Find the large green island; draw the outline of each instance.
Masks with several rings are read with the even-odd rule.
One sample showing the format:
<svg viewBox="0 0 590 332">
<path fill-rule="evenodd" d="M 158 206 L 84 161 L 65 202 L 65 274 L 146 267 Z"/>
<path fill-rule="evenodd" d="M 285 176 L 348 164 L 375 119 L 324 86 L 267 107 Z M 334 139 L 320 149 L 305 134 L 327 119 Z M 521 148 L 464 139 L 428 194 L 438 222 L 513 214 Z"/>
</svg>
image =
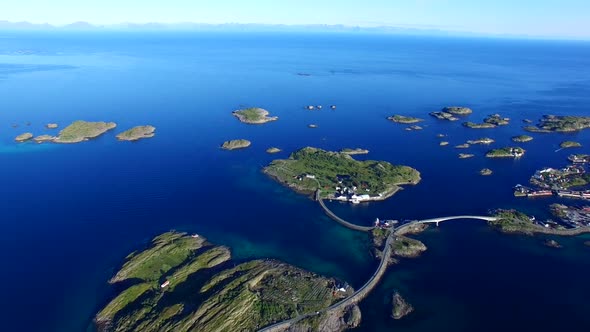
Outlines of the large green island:
<svg viewBox="0 0 590 332">
<path fill-rule="evenodd" d="M 119 293 L 94 317 L 98 331 L 139 331 L 143 332 L 188 331 L 255 331 L 269 325 L 303 315 L 316 313 L 351 295 L 354 290 L 334 279 L 324 277 L 275 260 L 256 260 L 239 263 L 232 262 L 229 248 L 211 245 L 203 236 L 174 232 L 168 232 L 156 237 L 147 249 L 129 255 L 122 267 L 110 281 Z M 319 326 L 336 325 L 340 331 L 355 326 L 361 321 L 357 306 L 349 308 L 356 319 L 318 315 L 292 326 L 303 331 L 318 330 Z M 350 316 L 350 311 L 342 314 Z"/>
<path fill-rule="evenodd" d="M 555 132 L 574 132 L 589 128 L 590 128 L 590 116 L 566 116 L 544 115 L 543 117 L 536 126 L 527 126 L 523 128 L 526 130 L 532 132 L 548 133 Z"/>
<path fill-rule="evenodd" d="M 53 139 L 52 142 L 57 143 L 79 143 L 99 136 L 116 127 L 116 123 L 112 122 L 89 122 L 80 120 L 74 122 L 59 132 L 58 136 Z"/>
<path fill-rule="evenodd" d="M 246 108 L 248 109 L 236 110 L 232 114 L 236 117 L 243 123 L 252 124 L 263 124 L 269 122 L 278 120 L 278 117 L 274 116 L 275 117 L 268 117 L 269 113 L 267 110 L 260 108 Z"/>
<path fill-rule="evenodd" d="M 325 198 L 348 201 L 355 203 L 363 201 L 383 200 L 391 196 L 400 189 L 399 185 L 415 185 L 421 180 L 419 172 L 411 167 L 395 165 L 384 161 L 357 161 L 346 153 L 326 151 L 318 148 L 307 147 L 291 154 L 290 159 L 281 159 L 272 161 L 270 165 L 264 168 L 263 172 L 279 182 L 298 192 L 306 194 L 314 193 L 318 189 L 322 189 L 321 195 Z"/>
</svg>

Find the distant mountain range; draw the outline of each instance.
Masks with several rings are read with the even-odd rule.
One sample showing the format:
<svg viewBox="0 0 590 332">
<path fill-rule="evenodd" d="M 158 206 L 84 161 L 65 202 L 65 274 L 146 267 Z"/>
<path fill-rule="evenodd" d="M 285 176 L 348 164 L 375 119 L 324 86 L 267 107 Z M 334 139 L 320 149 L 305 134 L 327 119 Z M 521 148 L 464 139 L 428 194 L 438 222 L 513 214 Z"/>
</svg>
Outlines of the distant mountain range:
<svg viewBox="0 0 590 332">
<path fill-rule="evenodd" d="M 358 32 L 426 36 L 495 37 L 543 39 L 570 39 L 587 40 L 587 38 L 561 36 L 538 36 L 511 34 L 492 34 L 453 30 L 424 26 L 384 26 L 366 27 L 339 25 L 324 25 L 320 24 L 300 25 L 265 24 L 251 24 L 235 23 L 217 24 L 195 23 L 188 22 L 182 23 L 125 23 L 105 25 L 98 25 L 82 21 L 64 25 L 54 25 L 46 23 L 16 22 L 0 20 L 0 31 L 117 31 L 227 31 L 236 32 L 240 31 L 249 32 L 270 32 L 274 31 L 291 32 Z"/>
<path fill-rule="evenodd" d="M 137 31 L 244 31 L 295 31 L 354 32 L 373 32 L 424 35 L 477 35 L 472 33 L 456 31 L 450 31 L 428 28 L 413 28 L 388 26 L 376 27 L 360 27 L 340 25 L 298 25 L 246 24 L 232 23 L 222 24 L 184 23 L 125 23 L 109 25 L 97 25 L 82 21 L 64 25 L 54 25 L 46 23 L 38 24 L 39 23 L 2 21 L 0 19 L 0 30 L 45 30 L 94 31 L 122 30 Z"/>
</svg>

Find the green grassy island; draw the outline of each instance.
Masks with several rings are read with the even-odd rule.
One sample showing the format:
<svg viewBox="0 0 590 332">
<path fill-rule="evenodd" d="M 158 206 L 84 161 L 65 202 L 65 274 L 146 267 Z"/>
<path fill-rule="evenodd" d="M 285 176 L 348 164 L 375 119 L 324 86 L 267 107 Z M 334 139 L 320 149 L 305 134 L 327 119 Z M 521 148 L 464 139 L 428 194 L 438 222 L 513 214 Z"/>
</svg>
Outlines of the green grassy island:
<svg viewBox="0 0 590 332">
<path fill-rule="evenodd" d="M 33 138 L 33 134 L 31 133 L 24 133 L 17 136 L 16 135 L 15 141 L 20 143 L 21 142 L 25 142 Z"/>
<path fill-rule="evenodd" d="M 491 150 L 486 153 L 486 157 L 491 158 L 518 158 L 523 156 L 525 152 L 525 150 L 519 147 L 504 147 L 506 148 L 495 149 Z"/>
<path fill-rule="evenodd" d="M 590 128 L 590 117 L 586 116 L 565 116 L 545 115 L 539 122 L 536 126 L 528 126 L 523 129 L 533 132 L 540 132 L 544 133 L 557 132 L 574 132 L 589 128 Z"/>
<path fill-rule="evenodd" d="M 518 135 L 520 136 L 516 136 L 512 137 L 512 141 L 515 142 L 520 143 L 533 141 L 531 140 L 535 139 L 531 136 L 527 135 Z"/>
<path fill-rule="evenodd" d="M 248 109 L 236 110 L 232 114 L 236 117 L 243 123 L 252 124 L 262 124 L 278 120 L 278 117 L 274 116 L 275 117 L 268 117 L 269 113 L 267 110 L 260 108 L 246 108 Z"/>
<path fill-rule="evenodd" d="M 368 154 L 369 152 L 369 150 L 360 148 L 351 149 L 349 148 L 345 148 L 340 151 L 340 153 L 342 153 L 350 155 L 357 155 Z"/>
<path fill-rule="evenodd" d="M 398 115 L 394 115 L 387 118 L 389 120 L 396 123 L 407 124 L 411 124 L 418 123 L 424 121 L 424 120 L 419 118 L 406 116 Z"/>
<path fill-rule="evenodd" d="M 222 144 L 221 148 L 225 150 L 232 150 L 248 148 L 251 144 L 251 142 L 247 140 L 243 139 L 239 139 L 235 140 L 226 141 Z"/>
<path fill-rule="evenodd" d="M 287 159 L 274 160 L 271 164 L 264 168 L 263 172 L 279 182 L 298 192 L 306 194 L 314 193 L 318 189 L 322 189 L 322 194 L 325 198 L 356 201 L 382 200 L 391 196 L 400 189 L 399 185 L 416 184 L 421 180 L 419 172 L 411 167 L 394 165 L 384 161 L 357 161 L 347 154 L 327 151 L 311 147 L 307 147 L 295 152 Z"/>
<path fill-rule="evenodd" d="M 116 285 L 118 293 L 94 318 L 98 331 L 139 331 L 143 332 L 190 331 L 254 331 L 274 323 L 309 313 L 315 313 L 352 294 L 352 289 L 333 279 L 320 276 L 284 263 L 272 260 L 256 260 L 239 263 L 232 262 L 229 248 L 211 245 L 202 236 L 173 232 L 169 232 L 156 237 L 147 249 L 128 256 L 123 266 L 109 282 Z M 319 316 L 316 321 L 306 327 L 315 331 L 323 322 Z"/>
<path fill-rule="evenodd" d="M 123 141 L 136 141 L 145 138 L 150 138 L 155 136 L 155 132 L 156 128 L 149 125 L 143 126 L 137 126 L 121 133 L 116 136 L 117 139 Z"/>
<path fill-rule="evenodd" d="M 463 124 L 464 128 L 465 127 L 473 129 L 488 129 L 495 128 L 496 126 L 495 124 L 489 123 L 484 122 L 484 123 L 465 122 Z"/>
<path fill-rule="evenodd" d="M 571 148 L 582 147 L 582 144 L 578 142 L 572 141 L 565 141 L 561 143 L 560 144 L 560 148 L 564 149 L 567 148 Z"/>
<path fill-rule="evenodd" d="M 116 127 L 116 123 L 112 122 L 95 122 L 79 121 L 75 121 L 67 127 L 60 131 L 59 135 L 52 142 L 59 143 L 77 143 L 89 140 L 90 139 L 95 138 Z"/>
</svg>

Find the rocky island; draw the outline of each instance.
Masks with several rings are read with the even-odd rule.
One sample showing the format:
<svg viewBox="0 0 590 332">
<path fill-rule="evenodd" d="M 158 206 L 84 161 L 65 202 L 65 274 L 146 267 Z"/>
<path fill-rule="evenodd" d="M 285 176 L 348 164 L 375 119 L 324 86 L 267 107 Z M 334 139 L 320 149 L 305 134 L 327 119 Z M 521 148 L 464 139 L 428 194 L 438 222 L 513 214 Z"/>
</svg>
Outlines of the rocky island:
<svg viewBox="0 0 590 332">
<path fill-rule="evenodd" d="M 418 123 L 424 121 L 424 120 L 419 118 L 406 116 L 398 115 L 394 115 L 387 118 L 387 119 L 393 122 L 403 124 L 413 124 Z"/>
<path fill-rule="evenodd" d="M 578 142 L 572 141 L 565 141 L 560 143 L 560 147 L 561 149 L 572 148 L 582 147 L 582 144 Z"/>
<path fill-rule="evenodd" d="M 342 153 L 350 155 L 357 155 L 368 154 L 369 152 L 369 150 L 360 148 L 351 149 L 349 148 L 345 148 L 340 151 L 340 153 Z"/>
<path fill-rule="evenodd" d="M 501 126 L 508 125 L 510 120 L 511 119 L 503 117 L 499 114 L 490 114 L 492 115 L 488 115 L 484 120 L 484 123 L 493 124 L 491 125 L 497 126 Z"/>
<path fill-rule="evenodd" d="M 491 158 L 518 158 L 523 156 L 525 152 L 525 150 L 519 147 L 504 147 L 506 148 L 495 149 L 491 150 L 486 153 L 486 157 Z"/>
<path fill-rule="evenodd" d="M 112 122 L 94 122 L 80 121 L 76 121 L 71 124 L 59 132 L 58 136 L 52 141 L 55 143 L 77 143 L 89 140 L 90 139 L 95 138 L 116 127 L 116 123 Z"/>
<path fill-rule="evenodd" d="M 461 115 L 463 116 L 468 115 L 473 113 L 473 110 L 467 107 L 457 106 L 449 106 L 443 108 L 442 111 L 443 112 L 456 115 Z"/>
<path fill-rule="evenodd" d="M 523 128 L 526 130 L 532 132 L 548 133 L 555 132 L 574 132 L 589 128 L 590 128 L 590 117 L 586 116 L 566 116 L 544 115 L 543 117 L 536 126 L 528 126 Z"/>
<path fill-rule="evenodd" d="M 272 148 L 269 148 L 265 151 L 269 154 L 274 154 L 278 153 L 282 151 L 281 149 L 274 147 L 270 147 Z"/>
<path fill-rule="evenodd" d="M 187 331 L 255 331 L 272 324 L 302 315 L 315 313 L 352 294 L 353 290 L 337 280 L 320 276 L 284 263 L 272 260 L 257 260 L 242 262 L 232 262 L 229 248 L 211 245 L 202 236 L 169 231 L 155 238 L 147 249 L 130 254 L 122 267 L 109 282 L 116 285 L 117 294 L 94 318 L 99 332 L 136 331 L 146 332 Z M 327 324 L 325 317 L 320 317 L 313 321 L 304 322 L 310 330 L 318 330 L 318 324 Z"/>
<path fill-rule="evenodd" d="M 141 139 L 154 137 L 156 128 L 149 125 L 143 126 L 137 126 L 121 133 L 116 136 L 117 139 L 123 141 L 136 141 Z"/>
<path fill-rule="evenodd" d="M 485 169 L 480 170 L 480 175 L 485 176 L 489 176 L 493 174 L 493 171 L 492 170 L 488 168 L 483 168 Z"/>
<path fill-rule="evenodd" d="M 496 126 L 495 124 L 489 123 L 484 122 L 484 123 L 465 122 L 463 124 L 464 128 L 465 127 L 473 129 L 486 129 L 495 128 Z"/>
<path fill-rule="evenodd" d="M 250 147 L 251 143 L 249 140 L 241 139 L 236 139 L 238 140 L 233 140 L 225 141 L 221 146 L 222 149 L 227 150 L 231 150 L 242 149 Z"/>
<path fill-rule="evenodd" d="M 528 135 L 518 135 L 520 136 L 516 136 L 512 137 L 512 141 L 514 142 L 521 143 L 525 142 L 529 142 L 533 140 L 533 137 Z"/>
<path fill-rule="evenodd" d="M 399 292 L 395 291 L 392 296 L 392 318 L 397 320 L 401 319 L 406 316 L 413 312 L 414 310 L 413 306 L 411 305 L 403 298 Z"/>
<path fill-rule="evenodd" d="M 563 226 L 555 223 L 539 222 L 523 213 L 516 210 L 507 210 L 499 209 L 494 212 L 494 216 L 498 218 L 497 220 L 488 222 L 490 225 L 505 233 L 516 233 L 528 235 L 541 234 L 565 236 L 573 236 L 586 233 L 590 233 L 590 227 L 586 226 L 582 226 L 573 228 L 566 228 Z"/>
<path fill-rule="evenodd" d="M 489 145 L 495 142 L 495 140 L 490 138 L 484 137 L 486 138 L 482 138 L 474 140 L 469 140 L 468 139 L 467 144 L 474 145 L 478 144 L 485 145 Z"/>
<path fill-rule="evenodd" d="M 46 125 L 46 128 L 49 129 L 54 129 L 58 128 L 58 124 L 56 123 L 50 123 Z"/>
<path fill-rule="evenodd" d="M 438 144 L 441 146 L 446 146 L 450 144 L 448 141 L 442 141 Z"/>
<path fill-rule="evenodd" d="M 465 116 L 470 114 L 474 112 L 469 108 L 465 107 L 453 106 L 448 107 L 444 107 L 441 111 L 428 113 L 430 115 L 441 120 L 456 121 L 460 119 L 457 116 Z"/>
<path fill-rule="evenodd" d="M 34 141 L 40 144 L 46 142 L 52 142 L 56 138 L 55 136 L 47 135 L 41 135 L 34 138 Z"/>
<path fill-rule="evenodd" d="M 393 255 L 396 256 L 406 258 L 414 258 L 418 257 L 428 249 L 421 241 L 401 235 L 395 238 L 392 244 L 393 248 Z"/>
<path fill-rule="evenodd" d="M 263 172 L 279 182 L 298 192 L 305 194 L 312 194 L 318 189 L 322 189 L 321 195 L 325 198 L 355 202 L 387 199 L 399 190 L 401 185 L 416 185 L 420 180 L 420 173 L 411 167 L 394 165 L 384 161 L 358 161 L 346 153 L 333 152 L 311 147 L 307 147 L 295 152 L 287 159 L 280 159 L 272 161 L 270 165 L 264 168 Z"/>
<path fill-rule="evenodd" d="M 248 109 L 237 110 L 232 113 L 236 117 L 243 123 L 252 124 L 262 124 L 278 120 L 278 117 L 274 116 L 274 117 L 267 116 L 270 114 L 267 110 L 260 108 L 246 108 Z"/>
<path fill-rule="evenodd" d="M 473 154 L 470 154 L 460 153 L 458 156 L 459 159 L 467 159 L 472 158 L 476 155 Z"/>
<path fill-rule="evenodd" d="M 19 134 L 21 135 L 16 136 L 15 141 L 20 143 L 25 142 L 33 138 L 33 135 L 34 134 L 26 132 L 28 133 Z"/>
</svg>

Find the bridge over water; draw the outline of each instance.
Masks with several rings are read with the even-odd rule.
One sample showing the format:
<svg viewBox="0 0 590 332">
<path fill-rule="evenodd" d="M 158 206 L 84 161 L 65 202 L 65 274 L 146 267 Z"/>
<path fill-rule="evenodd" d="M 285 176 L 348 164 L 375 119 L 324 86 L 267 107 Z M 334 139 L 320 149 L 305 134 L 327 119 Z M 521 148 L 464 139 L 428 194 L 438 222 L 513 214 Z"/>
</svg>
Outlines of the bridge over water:
<svg viewBox="0 0 590 332">
<path fill-rule="evenodd" d="M 380 263 L 375 272 L 366 283 L 349 297 L 321 311 L 298 316 L 286 321 L 279 322 L 259 330 L 259 332 L 277 332 L 284 331 L 301 321 L 311 317 L 320 315 L 329 312 L 333 310 L 344 309 L 349 306 L 356 304 L 363 300 L 374 288 L 379 282 L 385 273 L 387 269 L 393 249 L 392 242 L 397 236 L 403 234 L 406 229 L 415 225 L 424 224 L 436 224 L 437 226 L 442 222 L 454 220 L 472 220 L 495 221 L 499 219 L 497 217 L 470 215 L 455 216 L 443 217 L 412 221 L 395 228 L 390 231 L 386 242 Z M 318 189 L 315 194 L 315 200 L 319 202 L 326 214 L 339 223 L 348 228 L 359 231 L 368 232 L 374 229 L 374 227 L 360 226 L 349 222 L 339 217 L 326 207 L 320 195 L 320 190 Z"/>
</svg>

